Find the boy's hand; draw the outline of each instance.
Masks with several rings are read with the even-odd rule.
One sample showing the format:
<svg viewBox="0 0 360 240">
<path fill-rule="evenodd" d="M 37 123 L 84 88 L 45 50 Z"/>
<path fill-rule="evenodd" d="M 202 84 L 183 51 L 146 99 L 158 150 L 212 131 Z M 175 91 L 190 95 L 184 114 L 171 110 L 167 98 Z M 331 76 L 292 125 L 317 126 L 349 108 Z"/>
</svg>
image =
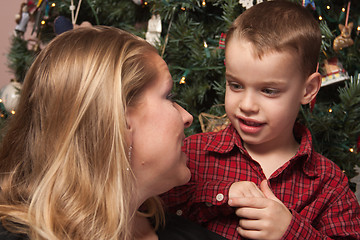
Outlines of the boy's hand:
<svg viewBox="0 0 360 240">
<path fill-rule="evenodd" d="M 248 181 L 242 181 L 238 182 L 234 182 L 230 187 L 229 192 L 229 199 L 236 198 L 241 198 L 260 197 L 264 198 L 265 196 L 261 190 L 257 187 L 255 183 Z"/>
<path fill-rule="evenodd" d="M 238 207 L 236 214 L 240 217 L 238 231 L 241 236 L 250 239 L 280 239 L 286 231 L 292 219 L 292 214 L 287 208 L 272 192 L 268 185 L 265 179 L 260 186 L 261 191 L 266 197 L 234 197 L 229 200 L 229 206 Z"/>
</svg>

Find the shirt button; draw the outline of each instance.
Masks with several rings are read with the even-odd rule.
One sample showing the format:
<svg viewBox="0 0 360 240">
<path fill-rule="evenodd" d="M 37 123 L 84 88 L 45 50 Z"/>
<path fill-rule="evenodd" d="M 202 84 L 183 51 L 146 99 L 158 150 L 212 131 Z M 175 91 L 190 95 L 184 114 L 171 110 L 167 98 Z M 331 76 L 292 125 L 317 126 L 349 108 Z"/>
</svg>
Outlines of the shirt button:
<svg viewBox="0 0 360 240">
<path fill-rule="evenodd" d="M 204 204 L 208 207 L 214 206 L 210 203 L 208 202 L 207 202 Z"/>
<path fill-rule="evenodd" d="M 177 216 L 181 216 L 183 213 L 183 211 L 181 210 L 177 210 L 176 213 Z"/>
<path fill-rule="evenodd" d="M 224 195 L 220 193 L 216 195 L 216 200 L 218 201 L 222 201 L 224 199 Z"/>
</svg>

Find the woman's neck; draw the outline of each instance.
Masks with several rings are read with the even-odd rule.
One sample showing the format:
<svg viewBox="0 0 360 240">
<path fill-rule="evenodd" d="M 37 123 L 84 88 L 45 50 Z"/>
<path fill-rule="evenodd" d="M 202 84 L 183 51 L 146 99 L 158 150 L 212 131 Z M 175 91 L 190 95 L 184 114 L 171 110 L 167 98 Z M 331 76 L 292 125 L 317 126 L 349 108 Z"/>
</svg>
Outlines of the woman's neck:
<svg viewBox="0 0 360 240">
<path fill-rule="evenodd" d="M 134 236 L 134 240 L 158 240 L 158 237 L 153 227 L 147 218 L 138 214 L 136 214 L 134 221 L 133 228 Z"/>
</svg>

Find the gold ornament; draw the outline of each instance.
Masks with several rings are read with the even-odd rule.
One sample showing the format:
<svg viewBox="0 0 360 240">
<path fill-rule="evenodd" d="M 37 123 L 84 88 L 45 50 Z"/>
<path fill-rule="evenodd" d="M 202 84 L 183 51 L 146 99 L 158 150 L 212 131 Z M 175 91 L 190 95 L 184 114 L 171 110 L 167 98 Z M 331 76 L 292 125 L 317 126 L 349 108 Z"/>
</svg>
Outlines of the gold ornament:
<svg viewBox="0 0 360 240">
<path fill-rule="evenodd" d="M 354 44 L 353 38 L 352 40 L 351 37 L 351 33 L 353 26 L 353 22 L 351 22 L 347 25 L 345 25 L 339 24 L 339 28 L 341 32 L 341 34 L 334 39 L 333 45 L 333 49 L 337 52 L 340 50 L 341 50 L 346 47 L 348 47 Z"/>
</svg>

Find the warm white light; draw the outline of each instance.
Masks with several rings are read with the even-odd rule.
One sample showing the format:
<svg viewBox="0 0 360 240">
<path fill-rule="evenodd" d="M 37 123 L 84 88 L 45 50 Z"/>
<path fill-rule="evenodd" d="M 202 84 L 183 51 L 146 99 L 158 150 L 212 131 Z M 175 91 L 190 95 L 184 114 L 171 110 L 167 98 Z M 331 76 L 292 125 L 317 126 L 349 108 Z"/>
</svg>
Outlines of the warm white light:
<svg viewBox="0 0 360 240">
<path fill-rule="evenodd" d="M 330 113 L 332 113 L 333 110 L 331 108 L 327 111 Z"/>
<path fill-rule="evenodd" d="M 345 8 L 342 8 L 342 12 L 345 12 Z"/>
<path fill-rule="evenodd" d="M 43 26 L 45 24 L 45 20 L 42 20 L 41 23 Z"/>
<path fill-rule="evenodd" d="M 179 83 L 181 84 L 185 84 L 186 83 L 185 80 L 185 76 L 183 76 L 180 81 Z"/>
<path fill-rule="evenodd" d="M 205 40 L 204 42 L 204 47 L 207 48 L 208 46 Z"/>
<path fill-rule="evenodd" d="M 15 115 L 15 110 L 13 110 L 12 109 L 11 114 Z"/>
<path fill-rule="evenodd" d="M 321 21 L 323 19 L 322 16 L 319 16 L 319 20 Z"/>
<path fill-rule="evenodd" d="M 354 149 L 352 148 L 349 149 L 350 152 L 354 152 Z"/>
<path fill-rule="evenodd" d="M 204 6 L 206 6 L 206 1 L 204 0 L 202 2 L 203 7 Z"/>
<path fill-rule="evenodd" d="M 54 3 L 53 2 L 51 6 L 54 7 L 57 5 Z"/>
<path fill-rule="evenodd" d="M 329 10 L 330 8 L 329 4 L 326 8 Z"/>
</svg>

